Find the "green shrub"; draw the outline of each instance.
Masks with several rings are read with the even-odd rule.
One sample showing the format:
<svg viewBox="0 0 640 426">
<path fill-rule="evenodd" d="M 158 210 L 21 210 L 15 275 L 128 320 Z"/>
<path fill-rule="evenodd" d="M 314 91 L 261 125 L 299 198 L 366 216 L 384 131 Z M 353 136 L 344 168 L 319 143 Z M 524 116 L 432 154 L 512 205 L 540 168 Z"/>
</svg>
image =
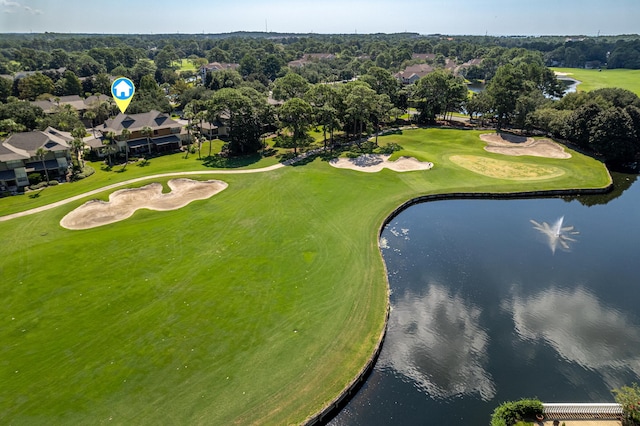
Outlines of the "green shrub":
<svg viewBox="0 0 640 426">
<path fill-rule="evenodd" d="M 367 141 L 361 144 L 362 150 L 364 152 L 369 153 L 373 153 L 376 148 L 375 142 L 371 141 Z"/>
<path fill-rule="evenodd" d="M 32 173 L 28 174 L 28 179 L 30 184 L 35 185 L 40 183 L 43 179 L 41 174 L 36 172 L 34 173 Z"/>
<path fill-rule="evenodd" d="M 32 185 L 29 186 L 29 189 L 33 190 L 37 190 L 43 188 L 47 186 L 47 182 L 43 181 L 36 184 Z"/>
<path fill-rule="evenodd" d="M 377 153 L 389 155 L 395 153 L 393 152 L 399 151 L 403 149 L 399 144 L 395 143 L 389 143 L 389 144 L 379 147 L 376 151 Z"/>
<path fill-rule="evenodd" d="M 281 154 L 279 157 L 280 162 L 290 160 L 296 157 L 296 155 L 292 152 L 288 152 Z"/>
<path fill-rule="evenodd" d="M 285 137 L 280 135 L 273 138 L 272 143 L 273 141 L 273 146 L 277 148 L 278 147 L 285 147 L 287 144 L 286 139 Z"/>
<path fill-rule="evenodd" d="M 59 184 L 60 183 L 56 180 L 51 180 L 48 185 L 51 186 L 55 186 Z"/>
<path fill-rule="evenodd" d="M 491 426 L 512 426 L 521 420 L 534 419 L 539 414 L 543 414 L 543 406 L 542 402 L 536 399 L 522 399 L 518 401 L 509 401 L 502 404 L 494 410 L 491 421 Z"/>
<path fill-rule="evenodd" d="M 617 389 L 613 389 L 613 392 L 616 402 L 622 405 L 624 415 L 623 422 L 624 425 L 640 425 L 640 386 L 636 383 L 632 383 L 632 386 L 623 386 Z"/>
<path fill-rule="evenodd" d="M 82 173 L 75 174 L 72 176 L 72 180 L 75 181 L 83 179 L 95 173 L 95 168 L 94 170 L 91 166 L 85 165 L 84 169 L 83 169 Z"/>
<path fill-rule="evenodd" d="M 86 175 L 84 176 L 87 177 L 92 175 L 95 173 L 95 169 L 94 169 L 90 166 L 86 165 L 83 170 L 82 174 Z"/>
<path fill-rule="evenodd" d="M 267 148 L 262 151 L 262 156 L 265 157 L 269 157 L 277 154 L 277 150 L 273 148 Z"/>
</svg>

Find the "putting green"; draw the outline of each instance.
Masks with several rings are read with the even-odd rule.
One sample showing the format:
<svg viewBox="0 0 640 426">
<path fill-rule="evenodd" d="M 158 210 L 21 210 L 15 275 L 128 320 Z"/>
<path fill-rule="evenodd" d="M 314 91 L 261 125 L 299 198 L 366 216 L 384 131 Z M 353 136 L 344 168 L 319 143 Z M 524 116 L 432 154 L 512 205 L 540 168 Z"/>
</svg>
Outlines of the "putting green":
<svg viewBox="0 0 640 426">
<path fill-rule="evenodd" d="M 564 170 L 554 166 L 545 166 L 536 164 L 519 162 L 517 163 L 473 155 L 455 155 L 448 158 L 455 164 L 480 175 L 493 178 L 519 181 L 544 180 L 558 177 L 564 174 Z"/>
</svg>

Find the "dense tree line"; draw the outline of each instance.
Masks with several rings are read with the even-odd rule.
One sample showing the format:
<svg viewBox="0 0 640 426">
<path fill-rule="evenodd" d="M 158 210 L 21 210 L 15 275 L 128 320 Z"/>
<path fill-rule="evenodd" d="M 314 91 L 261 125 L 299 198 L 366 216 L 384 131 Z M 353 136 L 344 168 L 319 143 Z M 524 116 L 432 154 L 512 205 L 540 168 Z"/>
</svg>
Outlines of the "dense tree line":
<svg viewBox="0 0 640 426">
<path fill-rule="evenodd" d="M 568 140 L 583 148 L 600 154 L 606 159 L 612 161 L 631 161 L 640 151 L 640 98 L 632 92 L 622 89 L 608 88 L 588 92 L 568 94 L 559 101 L 550 102 L 529 114 L 526 119 L 525 127 L 532 129 L 540 129 L 556 137 Z"/>
<path fill-rule="evenodd" d="M 466 112 L 482 124 L 492 123 L 499 129 L 511 127 L 547 132 L 615 160 L 633 157 L 638 151 L 638 100 L 631 92 L 604 90 L 562 97 L 562 87 L 547 66 L 551 63 L 570 66 L 599 65 L 635 67 L 636 53 L 640 52 L 640 39 L 636 36 L 588 38 L 536 37 L 452 37 L 405 34 L 345 35 L 294 35 L 257 33 L 222 35 L 160 35 L 108 36 L 45 34 L 41 35 L 9 35 L 0 42 L 0 73 L 28 72 L 13 81 L 0 77 L 0 121 L 4 129 L 34 129 L 52 125 L 64 130 L 76 127 L 82 118 L 98 124 L 117 110 L 109 102 L 92 106 L 83 117 L 63 105 L 47 115 L 26 101 L 70 95 L 110 94 L 110 74 L 131 77 L 138 89 L 128 112 L 183 110 L 194 122 L 225 123 L 229 129 L 228 152 L 241 155 L 261 149 L 261 135 L 281 128 L 281 143 L 296 150 L 308 142 L 303 135 L 309 126 L 321 127 L 329 144 L 336 129 L 357 140 L 363 135 L 374 133 L 380 126 L 407 112 L 409 105 L 418 109 L 417 121 L 426 124 L 449 118 L 453 112 Z M 402 86 L 392 73 L 411 64 L 426 61 L 437 69 L 410 86 Z M 209 62 L 232 63 L 238 66 L 207 73 L 199 83 L 193 71 L 180 71 L 180 62 L 189 61 L 196 69 Z M 487 81 L 486 90 L 469 98 L 463 78 Z M 334 55 L 326 59 L 307 59 L 304 66 L 288 67 L 288 63 L 310 53 L 326 53 Z M 483 60 L 454 74 L 445 64 L 460 64 L 475 58 Z M 427 59 L 413 54 L 430 54 Z M 346 84 L 326 84 L 347 80 Z"/>
<path fill-rule="evenodd" d="M 0 42 L 0 75 L 20 71 L 40 71 L 65 67 L 82 77 L 104 72 L 110 73 L 118 66 L 133 68 L 138 60 L 144 58 L 156 61 L 159 68 L 164 69 L 172 60 L 191 57 L 204 58 L 209 61 L 240 63 L 244 58 L 246 71 L 250 73 L 256 70 L 252 57 L 262 63 L 266 77 L 274 77 L 269 70 L 269 61 L 273 67 L 299 58 L 305 53 L 328 52 L 349 59 L 366 56 L 377 66 L 387 69 L 397 69 L 415 53 L 432 53 L 458 59 L 462 62 L 485 55 L 495 48 L 507 49 L 518 48 L 543 53 L 547 65 L 559 65 L 571 67 L 598 66 L 606 65 L 610 68 L 640 68 L 640 36 L 590 37 L 510 37 L 418 35 L 413 33 L 360 35 L 337 35 L 253 33 L 174 35 L 78 35 L 46 33 L 42 34 L 5 34 Z"/>
</svg>

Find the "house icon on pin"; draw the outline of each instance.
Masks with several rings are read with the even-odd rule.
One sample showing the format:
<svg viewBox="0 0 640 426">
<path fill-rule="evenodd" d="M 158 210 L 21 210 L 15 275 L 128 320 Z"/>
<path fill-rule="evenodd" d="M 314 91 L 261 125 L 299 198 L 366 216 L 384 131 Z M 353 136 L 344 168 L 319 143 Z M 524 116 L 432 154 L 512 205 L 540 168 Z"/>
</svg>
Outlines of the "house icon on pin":
<svg viewBox="0 0 640 426">
<path fill-rule="evenodd" d="M 121 99 L 125 99 L 130 97 L 133 89 L 126 81 L 122 80 L 114 86 L 114 93 L 116 97 Z"/>
</svg>

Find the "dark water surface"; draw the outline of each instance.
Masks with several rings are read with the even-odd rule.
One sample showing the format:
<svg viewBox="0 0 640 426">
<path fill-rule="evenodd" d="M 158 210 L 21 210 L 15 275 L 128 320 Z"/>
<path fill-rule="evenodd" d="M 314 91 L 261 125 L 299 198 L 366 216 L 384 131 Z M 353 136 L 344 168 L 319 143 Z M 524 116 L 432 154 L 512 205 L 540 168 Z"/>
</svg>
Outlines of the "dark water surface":
<svg viewBox="0 0 640 426">
<path fill-rule="evenodd" d="M 636 183 L 606 205 L 582 205 L 603 202 L 603 198 L 580 198 L 582 202 L 559 199 L 505 200 L 455 200 L 431 202 L 412 206 L 393 219 L 382 233 L 383 255 L 389 271 L 392 308 L 386 340 L 374 371 L 355 397 L 333 420 L 331 425 L 487 425 L 492 411 L 502 401 L 535 396 L 546 402 L 613 402 L 611 389 L 640 379 L 640 184 Z M 636 177 L 621 177 L 629 185 Z"/>
</svg>

